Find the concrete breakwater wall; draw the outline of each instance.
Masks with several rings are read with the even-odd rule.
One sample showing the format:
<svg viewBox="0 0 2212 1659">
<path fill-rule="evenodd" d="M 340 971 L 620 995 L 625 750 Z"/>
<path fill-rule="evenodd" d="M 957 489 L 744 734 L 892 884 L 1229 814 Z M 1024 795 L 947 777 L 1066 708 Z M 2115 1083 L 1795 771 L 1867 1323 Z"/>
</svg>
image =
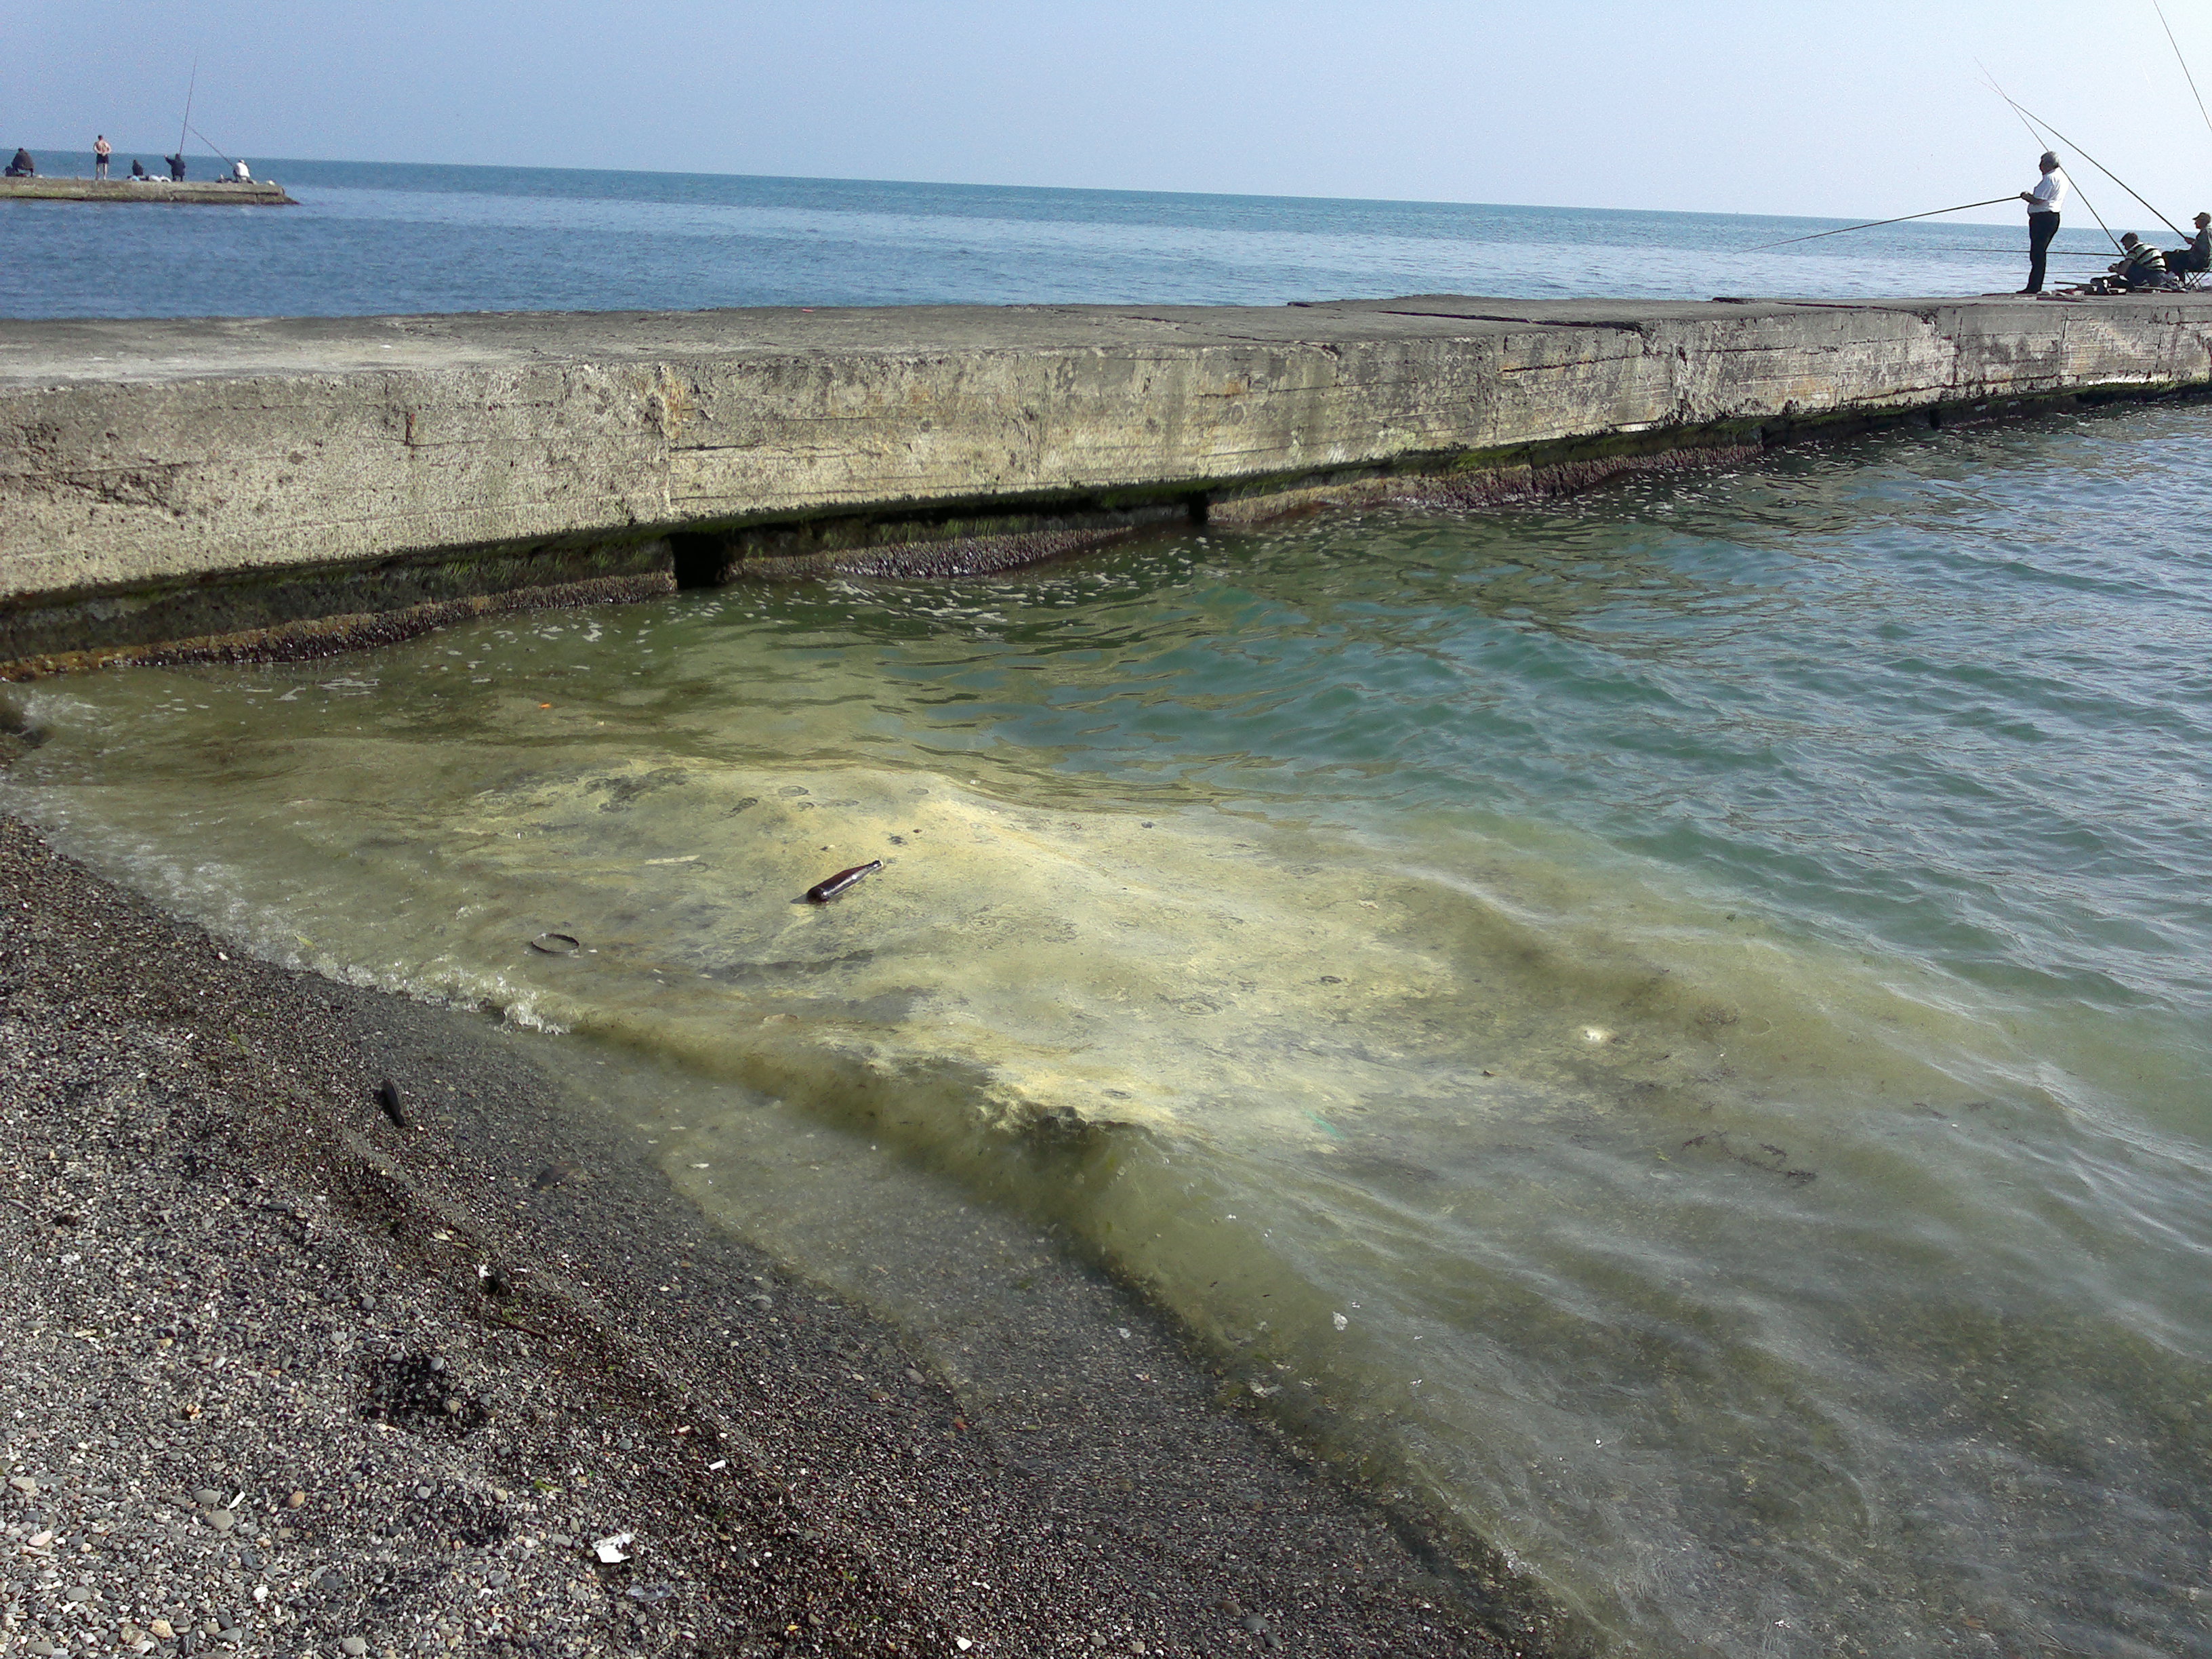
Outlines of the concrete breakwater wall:
<svg viewBox="0 0 2212 1659">
<path fill-rule="evenodd" d="M 1745 452 L 1816 431 L 1902 419 L 1991 416 L 2063 400 L 2160 395 L 2212 386 L 2212 295 L 2059 303 L 2024 300 L 1788 302 L 1515 301 L 1437 296 L 1278 307 L 1023 307 L 0 323 L 0 672 L 17 676 L 126 657 L 315 650 L 397 635 L 484 607 L 635 597 L 750 574 L 975 571 L 1049 556 L 1151 523 L 1255 519 L 1309 501 L 1410 494 L 1469 502 L 1576 486 L 1621 470 Z"/>
<path fill-rule="evenodd" d="M 10 200 L 79 201 L 115 204 L 298 205 L 281 185 L 267 179 L 242 182 L 221 179 L 176 182 L 164 177 L 138 179 L 121 173 L 106 179 L 74 177 L 40 177 L 0 179 L 0 203 Z"/>
</svg>

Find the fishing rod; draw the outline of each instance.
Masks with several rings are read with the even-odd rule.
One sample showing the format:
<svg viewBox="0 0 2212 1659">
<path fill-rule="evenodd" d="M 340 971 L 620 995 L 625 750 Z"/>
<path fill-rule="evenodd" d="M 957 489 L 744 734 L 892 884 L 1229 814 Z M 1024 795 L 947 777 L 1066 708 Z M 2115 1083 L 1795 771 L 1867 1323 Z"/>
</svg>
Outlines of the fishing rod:
<svg viewBox="0 0 2212 1659">
<path fill-rule="evenodd" d="M 2158 0 L 2153 0 L 2154 6 L 2197 103 L 2209 130 L 2212 130 L 2212 112 L 2209 112 L 2168 21 Z"/>
<path fill-rule="evenodd" d="M 1757 252 L 1862 229 L 1875 228 L 2017 200 L 2015 196 L 1996 198 L 1860 224 L 1848 226 L 1761 245 L 1742 251 Z"/>
<path fill-rule="evenodd" d="M 185 138 L 190 128 L 189 118 L 196 87 L 198 57 L 196 53 L 188 86 L 188 94 L 183 119 L 180 123 L 179 138 L 175 153 L 180 157 L 184 153 Z"/>
<path fill-rule="evenodd" d="M 1977 58 L 1977 65 L 1982 71 L 1985 84 L 2009 106 L 2042 151 L 2051 154 L 2053 147 L 2027 116 L 1996 81 L 1984 64 Z M 2098 213 L 2086 192 L 2075 182 L 2074 188 L 2116 251 L 2124 255 L 2125 251 Z"/>
<path fill-rule="evenodd" d="M 2136 192 L 2108 167 L 2098 161 L 2083 148 L 2072 141 L 2053 126 L 2022 106 L 2014 105 L 2024 115 L 2030 117 L 2047 128 L 2055 137 L 2079 153 L 2094 166 L 2113 179 L 2124 191 L 2167 226 L 2178 236 L 2186 237 L 2186 234 Z M 2007 102 L 2013 102 L 2008 96 Z"/>
<path fill-rule="evenodd" d="M 193 136 L 200 137 L 208 149 L 220 158 L 234 166 L 236 159 L 224 152 L 196 127 L 191 127 L 190 131 Z"/>
</svg>

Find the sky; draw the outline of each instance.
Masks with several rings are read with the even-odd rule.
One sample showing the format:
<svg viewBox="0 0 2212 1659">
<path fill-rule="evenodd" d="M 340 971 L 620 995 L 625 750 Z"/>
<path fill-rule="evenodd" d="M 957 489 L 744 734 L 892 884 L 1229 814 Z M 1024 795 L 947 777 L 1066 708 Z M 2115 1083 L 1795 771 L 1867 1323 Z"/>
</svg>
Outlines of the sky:
<svg viewBox="0 0 2212 1659">
<path fill-rule="evenodd" d="M 2008 194 L 2033 184 L 2037 145 L 1977 65 L 2179 221 L 2212 203 L 2212 137 L 2149 0 L 1570 0 L 1318 5 L 1297 0 L 672 0 L 622 7 L 557 0 L 311 0 L 301 5 L 113 1 L 27 25 L 16 14 L 0 55 L 0 144 L 86 150 L 100 131 L 125 155 L 169 150 L 197 58 L 193 125 L 233 155 L 522 165 L 1876 218 Z M 2163 0 L 2190 66 L 2212 96 L 2212 0 Z M 2070 169 L 2115 228 L 2145 216 L 2064 143 Z"/>
</svg>

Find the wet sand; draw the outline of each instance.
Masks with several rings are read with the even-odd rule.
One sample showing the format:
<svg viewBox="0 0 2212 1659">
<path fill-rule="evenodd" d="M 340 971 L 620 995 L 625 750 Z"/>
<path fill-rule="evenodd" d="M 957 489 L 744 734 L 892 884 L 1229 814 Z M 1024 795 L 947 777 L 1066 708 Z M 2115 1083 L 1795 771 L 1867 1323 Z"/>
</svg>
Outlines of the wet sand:
<svg viewBox="0 0 2212 1659">
<path fill-rule="evenodd" d="M 1024 1265 L 1024 1320 L 949 1279 L 933 1354 L 860 1310 L 821 1295 L 702 1217 L 667 1182 L 649 1142 L 574 1106 L 552 1071 L 571 1050 L 511 1039 L 487 1021 L 246 960 L 56 854 L 23 825 L 0 823 L 0 1653 L 510 1654 L 1536 1654 L 1565 1644 L 1480 1550 L 1316 1467 L 1233 1402 L 1221 1376 L 1133 1298 L 1020 1224 L 978 1213 L 975 1224 Z"/>
</svg>

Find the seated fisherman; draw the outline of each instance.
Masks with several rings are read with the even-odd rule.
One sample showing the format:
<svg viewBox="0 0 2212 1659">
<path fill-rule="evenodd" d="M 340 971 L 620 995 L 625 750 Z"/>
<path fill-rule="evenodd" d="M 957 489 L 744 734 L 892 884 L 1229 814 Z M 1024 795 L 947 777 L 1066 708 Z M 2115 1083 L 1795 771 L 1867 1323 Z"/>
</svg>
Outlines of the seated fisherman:
<svg viewBox="0 0 2212 1659">
<path fill-rule="evenodd" d="M 2123 258 L 2108 267 L 2121 285 L 2132 292 L 2148 291 L 2172 284 L 2163 254 L 2130 231 L 2121 235 Z"/>
<path fill-rule="evenodd" d="M 243 159 L 234 161 L 234 179 L 239 182 L 252 182 L 250 172 L 246 162 Z"/>
<path fill-rule="evenodd" d="M 2165 260 L 2168 271 L 2178 274 L 2202 273 L 2212 270 L 2212 213 L 2200 212 L 2194 220 L 2197 235 L 2187 247 L 2166 252 Z"/>
<path fill-rule="evenodd" d="M 143 166 L 142 159 L 133 158 L 131 177 L 135 180 L 144 180 L 149 177 Z"/>
<path fill-rule="evenodd" d="M 35 176 L 35 165 L 32 157 L 26 149 L 19 148 L 4 172 L 4 176 L 12 178 L 18 177 L 28 178 Z"/>
</svg>

